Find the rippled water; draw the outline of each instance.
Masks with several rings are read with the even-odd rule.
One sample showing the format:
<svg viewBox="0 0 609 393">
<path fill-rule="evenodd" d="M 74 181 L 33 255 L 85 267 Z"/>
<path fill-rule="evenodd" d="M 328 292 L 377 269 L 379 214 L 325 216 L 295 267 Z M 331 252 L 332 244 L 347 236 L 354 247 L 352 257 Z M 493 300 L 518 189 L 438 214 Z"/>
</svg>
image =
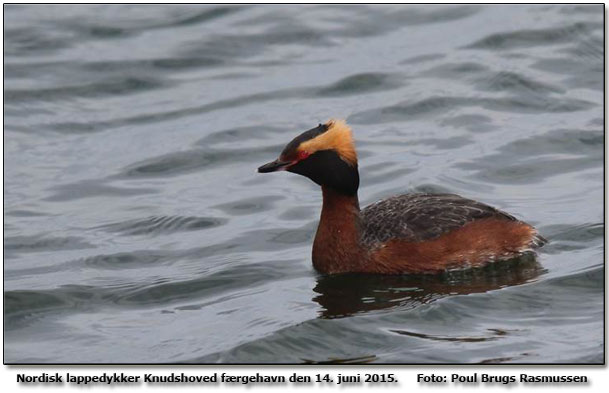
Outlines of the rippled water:
<svg viewBox="0 0 609 393">
<path fill-rule="evenodd" d="M 5 152 L 4 207 L 5 362 L 516 362 L 603 362 L 603 6 L 539 5 L 482 6 L 472 5 L 412 6 L 273 6 L 5 5 L 4 76 Z M 362 206 L 392 194 L 424 190 L 453 192 L 497 206 L 537 226 L 550 241 L 536 259 L 529 257 L 479 270 L 450 273 L 440 277 L 324 276 L 312 270 L 310 252 L 321 204 L 319 188 L 307 179 L 287 173 L 259 176 L 254 169 L 273 158 L 293 136 L 332 117 L 346 118 L 354 130 L 360 155 Z"/>
</svg>

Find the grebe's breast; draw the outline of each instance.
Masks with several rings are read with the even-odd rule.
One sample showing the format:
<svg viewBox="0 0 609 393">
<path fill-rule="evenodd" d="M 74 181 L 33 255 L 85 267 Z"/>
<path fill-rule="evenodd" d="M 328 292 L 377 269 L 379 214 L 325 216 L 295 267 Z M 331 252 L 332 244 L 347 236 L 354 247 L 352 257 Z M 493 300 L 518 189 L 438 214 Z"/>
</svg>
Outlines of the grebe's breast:
<svg viewBox="0 0 609 393">
<path fill-rule="evenodd" d="M 420 242 L 434 239 L 450 232 L 461 228 L 473 221 L 490 218 L 509 221 L 518 221 L 513 216 L 482 203 L 453 194 L 430 194 L 421 193 L 400 195 L 385 199 L 368 206 L 361 211 L 362 242 L 370 246 L 379 245 L 391 240 L 398 239 L 410 242 Z"/>
</svg>

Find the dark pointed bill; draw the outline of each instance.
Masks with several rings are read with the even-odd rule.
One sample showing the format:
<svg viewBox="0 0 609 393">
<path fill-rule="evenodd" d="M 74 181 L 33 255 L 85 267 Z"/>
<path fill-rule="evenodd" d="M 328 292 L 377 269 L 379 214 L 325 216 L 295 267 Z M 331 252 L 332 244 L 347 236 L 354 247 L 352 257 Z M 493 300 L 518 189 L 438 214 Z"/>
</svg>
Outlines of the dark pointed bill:
<svg viewBox="0 0 609 393">
<path fill-rule="evenodd" d="M 259 173 L 266 173 L 284 170 L 288 168 L 294 162 L 288 161 L 281 161 L 278 159 L 276 160 L 268 163 L 264 165 L 259 167 L 258 170 Z"/>
</svg>

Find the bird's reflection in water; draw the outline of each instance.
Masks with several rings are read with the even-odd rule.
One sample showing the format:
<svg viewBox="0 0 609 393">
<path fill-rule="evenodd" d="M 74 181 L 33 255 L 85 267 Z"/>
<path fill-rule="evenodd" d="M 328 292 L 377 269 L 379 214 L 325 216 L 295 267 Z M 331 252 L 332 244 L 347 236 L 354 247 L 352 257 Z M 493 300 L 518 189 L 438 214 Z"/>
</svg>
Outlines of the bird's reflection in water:
<svg viewBox="0 0 609 393">
<path fill-rule="evenodd" d="M 318 294 L 312 299 L 322 306 L 320 318 L 338 318 L 371 311 L 393 308 L 412 308 L 447 296 L 474 293 L 481 293 L 506 287 L 523 284 L 532 281 L 545 271 L 532 253 L 507 261 L 503 261 L 481 268 L 447 272 L 440 275 L 404 275 L 398 276 L 355 274 L 331 275 L 319 276 L 314 292 Z"/>
</svg>

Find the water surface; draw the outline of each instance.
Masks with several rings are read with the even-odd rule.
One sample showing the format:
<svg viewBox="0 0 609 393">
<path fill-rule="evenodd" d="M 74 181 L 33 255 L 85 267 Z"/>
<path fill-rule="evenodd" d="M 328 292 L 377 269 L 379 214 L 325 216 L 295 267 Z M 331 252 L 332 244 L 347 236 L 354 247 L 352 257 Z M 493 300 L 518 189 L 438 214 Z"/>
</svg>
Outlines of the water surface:
<svg viewBox="0 0 609 393">
<path fill-rule="evenodd" d="M 5 5 L 4 76 L 4 207 L 5 363 L 148 362 L 215 362 L 540 363 L 599 363 L 603 362 L 603 6 L 560 5 L 210 6 L 132 5 Z M 344 118 L 353 126 L 359 152 L 362 206 L 397 193 L 420 191 L 453 192 L 494 205 L 538 227 L 551 242 L 538 255 L 479 270 L 452 273 L 437 277 L 323 276 L 312 270 L 310 253 L 321 204 L 320 190 L 310 180 L 287 173 L 259 176 L 254 169 L 275 157 L 293 136 L 333 117 Z"/>
</svg>

